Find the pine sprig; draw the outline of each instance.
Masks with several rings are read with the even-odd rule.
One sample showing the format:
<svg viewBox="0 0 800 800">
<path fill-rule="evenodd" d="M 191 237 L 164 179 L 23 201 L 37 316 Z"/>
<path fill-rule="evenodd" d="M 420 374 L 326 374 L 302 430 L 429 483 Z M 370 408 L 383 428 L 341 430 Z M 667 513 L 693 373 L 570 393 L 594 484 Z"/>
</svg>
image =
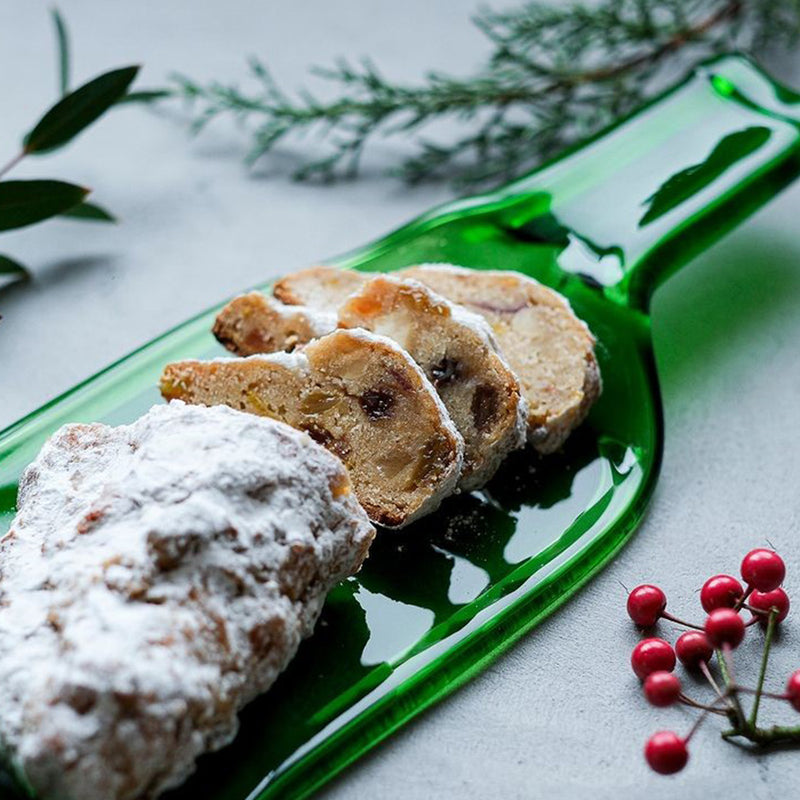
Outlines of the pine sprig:
<svg viewBox="0 0 800 800">
<path fill-rule="evenodd" d="M 356 174 L 365 148 L 376 137 L 411 136 L 419 150 L 393 171 L 411 183 L 446 176 L 463 185 L 489 184 L 514 178 L 575 141 L 592 134 L 642 103 L 656 91 L 660 74 L 670 64 L 693 62 L 733 47 L 750 53 L 795 42 L 800 32 L 800 0 L 604 0 L 595 6 L 553 7 L 535 1 L 508 12 L 481 11 L 473 21 L 491 42 L 494 50 L 483 68 L 465 79 L 431 71 L 420 85 L 399 84 L 386 77 L 372 61 L 339 60 L 330 68 L 314 68 L 311 74 L 335 85 L 339 93 L 331 100 L 321 100 L 306 88 L 291 96 L 278 87 L 266 66 L 256 58 L 249 61 L 250 76 L 258 87 L 250 92 L 220 82 L 203 85 L 183 76 L 177 77 L 174 94 L 192 102 L 196 111 L 191 128 L 197 133 L 217 117 L 232 116 L 245 123 L 253 137 L 247 160 L 251 164 L 285 141 L 316 131 L 330 148 L 322 157 L 309 157 L 295 173 L 295 178 L 327 181 Z M 451 140 L 434 139 L 429 130 L 442 120 L 456 121 L 464 133 Z"/>
</svg>

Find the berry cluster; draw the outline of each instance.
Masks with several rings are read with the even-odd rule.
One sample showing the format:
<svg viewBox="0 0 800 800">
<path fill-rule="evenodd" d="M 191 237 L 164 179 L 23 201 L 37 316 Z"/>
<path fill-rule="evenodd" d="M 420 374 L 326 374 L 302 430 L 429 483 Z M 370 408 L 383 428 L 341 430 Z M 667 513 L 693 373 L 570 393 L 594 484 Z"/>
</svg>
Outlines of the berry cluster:
<svg viewBox="0 0 800 800">
<path fill-rule="evenodd" d="M 658 586 L 642 584 L 629 593 L 627 604 L 628 615 L 639 628 L 652 628 L 661 618 L 690 629 L 678 636 L 674 647 L 664 639 L 653 637 L 642 639 L 632 651 L 631 664 L 634 672 L 643 683 L 644 696 L 653 706 L 664 707 L 679 702 L 702 710 L 702 714 L 686 737 L 682 737 L 671 731 L 659 731 L 650 738 L 645 747 L 645 760 L 654 771 L 666 775 L 681 771 L 688 761 L 688 742 L 703 720 L 711 713 L 728 717 L 730 728 L 721 735 L 726 739 L 742 737 L 758 745 L 789 741 L 800 742 L 800 728 L 773 727 L 759 728 L 756 723 L 761 697 L 769 697 L 787 701 L 800 712 L 800 669 L 791 674 L 783 694 L 767 692 L 763 689 L 769 652 L 775 629 L 789 614 L 790 599 L 781 586 L 785 576 L 785 564 L 774 550 L 760 548 L 747 553 L 741 564 L 742 583 L 731 575 L 715 575 L 705 582 L 700 593 L 701 604 L 707 616 L 702 626 L 686 622 L 667 612 L 667 596 Z M 758 623 L 765 631 L 764 650 L 756 689 L 745 688 L 734 680 L 732 652 L 743 641 L 747 628 Z M 673 671 L 678 661 L 688 670 L 698 670 L 704 674 L 717 695 L 713 703 L 705 704 L 692 699 L 683 692 L 680 679 Z M 743 692 L 754 696 L 749 716 L 745 715 L 741 699 Z M 711 672 L 710 664 L 715 655 L 722 681 L 722 688 Z M 745 623 L 741 611 L 750 611 L 751 618 Z"/>
</svg>

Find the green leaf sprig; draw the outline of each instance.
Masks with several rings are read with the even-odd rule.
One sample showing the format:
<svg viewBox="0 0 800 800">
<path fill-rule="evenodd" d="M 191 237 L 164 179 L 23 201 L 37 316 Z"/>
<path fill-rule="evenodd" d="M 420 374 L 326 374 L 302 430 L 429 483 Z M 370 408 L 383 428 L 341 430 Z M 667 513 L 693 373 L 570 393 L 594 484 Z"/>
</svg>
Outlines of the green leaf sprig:
<svg viewBox="0 0 800 800">
<path fill-rule="evenodd" d="M 0 232 L 23 227 L 57 216 L 103 222 L 115 222 L 114 216 L 97 204 L 84 202 L 90 189 L 72 183 L 56 180 L 4 180 L 5 176 L 26 157 L 46 155 L 65 146 L 111 108 L 128 97 L 128 90 L 139 70 L 139 66 L 129 66 L 106 72 L 70 92 L 70 51 L 66 24 L 56 9 L 53 13 L 58 53 L 58 85 L 62 96 L 39 120 L 23 138 L 21 149 L 0 171 Z M 27 277 L 29 273 L 23 265 L 8 256 L 0 255 L 0 282 L 4 284 Z"/>
</svg>

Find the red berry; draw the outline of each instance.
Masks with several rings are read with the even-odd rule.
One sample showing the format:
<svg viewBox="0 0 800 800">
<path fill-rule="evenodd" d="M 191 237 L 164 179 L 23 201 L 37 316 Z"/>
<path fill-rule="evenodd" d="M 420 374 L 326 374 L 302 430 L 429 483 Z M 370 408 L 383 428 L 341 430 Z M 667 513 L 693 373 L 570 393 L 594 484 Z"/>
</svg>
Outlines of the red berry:
<svg viewBox="0 0 800 800">
<path fill-rule="evenodd" d="M 785 578 L 785 565 L 781 557 L 772 550 L 761 548 L 750 551 L 744 558 L 741 565 L 741 574 L 747 585 L 761 592 L 769 592 L 779 587 Z"/>
<path fill-rule="evenodd" d="M 639 585 L 629 593 L 627 603 L 627 612 L 635 624 L 644 627 L 650 627 L 655 624 L 666 607 L 667 601 L 665 593 L 658 587 L 653 585 Z"/>
<path fill-rule="evenodd" d="M 745 626 L 739 614 L 727 608 L 713 610 L 707 618 L 705 624 L 705 633 L 713 646 L 718 647 L 725 645 L 735 648 L 741 643 L 745 633 Z"/>
<path fill-rule="evenodd" d="M 720 574 L 709 578 L 702 587 L 700 597 L 703 609 L 708 613 L 718 608 L 726 607 L 733 608 L 744 593 L 742 586 L 738 580 L 730 575 Z"/>
<path fill-rule="evenodd" d="M 677 639 L 675 647 L 676 653 L 678 658 L 685 667 L 690 668 L 698 667 L 701 662 L 709 663 L 713 655 L 713 648 L 706 635 L 700 631 L 689 631 L 684 633 Z"/>
<path fill-rule="evenodd" d="M 800 670 L 797 670 L 789 677 L 786 688 L 786 693 L 791 704 L 795 710 L 800 711 Z"/>
<path fill-rule="evenodd" d="M 684 768 L 688 760 L 689 756 L 685 741 L 672 731 L 659 731 L 648 740 L 645 747 L 645 757 L 651 769 L 660 774 L 667 775 L 676 773 Z"/>
<path fill-rule="evenodd" d="M 650 704 L 657 707 L 664 707 L 669 706 L 677 701 L 681 692 L 681 683 L 678 677 L 674 673 L 665 671 L 657 671 L 648 675 L 644 682 L 644 692 L 647 699 Z"/>
<path fill-rule="evenodd" d="M 760 611 L 767 612 L 759 616 L 762 623 L 766 624 L 768 621 L 768 614 L 773 608 L 777 609 L 776 623 L 782 622 L 789 613 L 790 605 L 789 597 L 781 587 L 768 592 L 753 591 L 750 596 L 749 602 L 752 607 Z"/>
<path fill-rule="evenodd" d="M 636 676 L 643 680 L 652 673 L 658 671 L 665 671 L 670 672 L 674 669 L 676 662 L 675 652 L 669 643 L 659 638 L 648 638 L 639 642 L 634 649 L 631 656 L 631 664 Z"/>
</svg>

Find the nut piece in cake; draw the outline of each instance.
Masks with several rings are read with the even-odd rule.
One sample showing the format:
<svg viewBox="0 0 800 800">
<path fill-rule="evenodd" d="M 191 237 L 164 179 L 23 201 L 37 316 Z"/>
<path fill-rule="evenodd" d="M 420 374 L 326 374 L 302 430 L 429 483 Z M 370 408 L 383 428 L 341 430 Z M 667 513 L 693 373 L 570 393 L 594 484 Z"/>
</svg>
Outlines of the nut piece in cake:
<svg viewBox="0 0 800 800">
<path fill-rule="evenodd" d="M 199 754 L 225 746 L 236 735 L 238 710 L 272 684 L 313 629 L 328 591 L 361 566 L 375 532 L 352 494 L 343 464 L 305 435 L 281 423 L 229 410 L 173 404 L 158 406 L 129 426 L 67 425 L 54 434 L 21 479 L 16 517 L 0 543 L 0 747 L 21 779 L 39 800 L 137 800 L 155 797 L 188 777 Z"/>
<path fill-rule="evenodd" d="M 389 337 L 407 351 L 421 368 L 436 389 L 465 443 L 464 462 L 459 487 L 464 490 L 479 488 L 491 478 L 508 452 L 524 445 L 527 417 L 527 409 L 517 378 L 496 350 L 491 332 L 483 318 L 451 303 L 417 281 L 381 275 L 370 279 L 345 301 L 339 311 L 339 325 L 343 327 L 361 327 Z"/>
<path fill-rule="evenodd" d="M 337 330 L 310 343 L 300 352 L 207 361 L 183 361 L 166 366 L 160 382 L 163 396 L 207 405 L 224 404 L 240 410 L 275 418 L 304 431 L 346 463 L 358 498 L 372 520 L 387 527 L 400 527 L 435 509 L 457 486 L 463 459 L 463 442 L 431 384 L 405 351 L 389 339 L 363 330 Z"/>
</svg>

